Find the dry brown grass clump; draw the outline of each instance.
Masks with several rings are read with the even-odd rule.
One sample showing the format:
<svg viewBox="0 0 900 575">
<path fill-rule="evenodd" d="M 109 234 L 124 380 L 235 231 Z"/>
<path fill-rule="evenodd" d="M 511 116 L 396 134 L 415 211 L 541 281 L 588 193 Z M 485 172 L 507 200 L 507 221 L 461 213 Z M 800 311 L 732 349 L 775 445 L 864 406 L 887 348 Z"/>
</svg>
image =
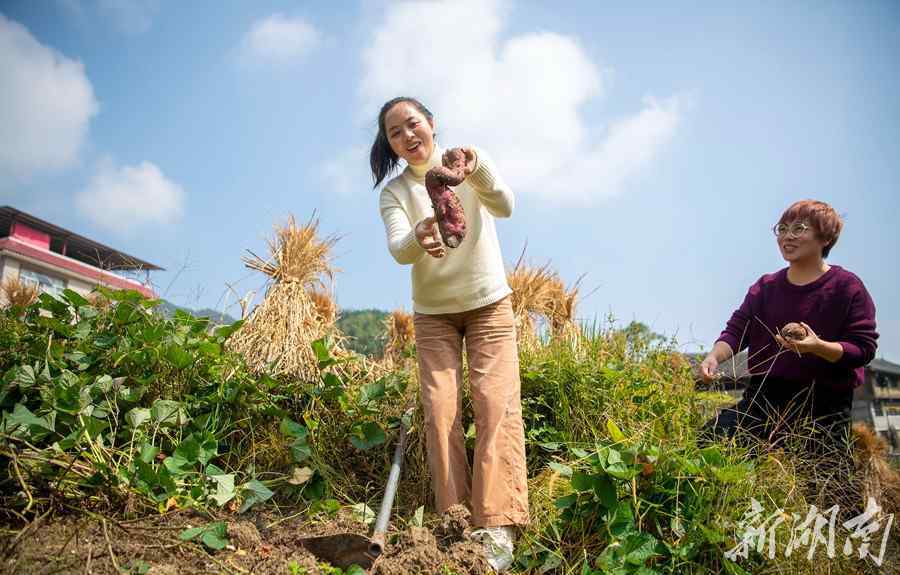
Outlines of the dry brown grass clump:
<svg viewBox="0 0 900 575">
<path fill-rule="evenodd" d="M 16 276 L 16 278 L 10 277 L 0 283 L 0 304 L 4 307 L 15 306 L 26 307 L 36 300 L 40 292 L 39 286 L 32 282 L 24 282 Z"/>
<path fill-rule="evenodd" d="M 330 251 L 338 238 L 332 237 L 320 239 L 317 232 L 318 220 L 313 217 L 304 225 L 298 227 L 292 215 L 284 225 L 275 227 L 275 238 L 268 241 L 270 256 L 264 259 L 249 251 L 251 257 L 241 258 L 248 268 L 264 272 L 271 280 L 263 300 L 250 314 L 242 328 L 228 341 L 233 349 L 242 354 L 252 369 L 278 376 L 285 375 L 306 380 L 314 378 L 318 374 L 317 361 L 311 346 L 312 342 L 334 332 L 335 308 L 333 300 L 323 291 L 326 277 L 330 282 L 335 271 L 330 262 Z"/>
<path fill-rule="evenodd" d="M 309 290 L 310 297 L 314 305 L 316 311 L 323 323 L 332 324 L 337 320 L 337 306 L 330 294 L 322 290 L 316 289 Z"/>
<path fill-rule="evenodd" d="M 854 456 L 857 469 L 861 476 L 863 501 L 867 501 L 869 497 L 874 498 L 882 508 L 886 514 L 900 513 L 900 473 L 891 467 L 888 459 L 889 445 L 867 425 L 858 422 L 853 424 L 852 429 L 854 441 Z"/>
<path fill-rule="evenodd" d="M 507 275 L 507 280 L 512 290 L 512 303 L 520 345 L 531 347 L 538 343 L 537 322 L 544 321 L 549 327 L 551 336 L 556 337 L 576 336 L 579 332 L 575 319 L 575 314 L 581 278 L 571 287 L 567 288 L 557 273 L 550 268 L 550 262 L 538 267 L 524 265 L 524 249 L 515 266 Z"/>
<path fill-rule="evenodd" d="M 415 338 L 413 315 L 401 309 L 392 311 L 384 320 L 386 338 L 384 348 L 384 357 L 386 361 L 395 362 L 402 362 L 403 354 L 414 342 Z"/>
</svg>

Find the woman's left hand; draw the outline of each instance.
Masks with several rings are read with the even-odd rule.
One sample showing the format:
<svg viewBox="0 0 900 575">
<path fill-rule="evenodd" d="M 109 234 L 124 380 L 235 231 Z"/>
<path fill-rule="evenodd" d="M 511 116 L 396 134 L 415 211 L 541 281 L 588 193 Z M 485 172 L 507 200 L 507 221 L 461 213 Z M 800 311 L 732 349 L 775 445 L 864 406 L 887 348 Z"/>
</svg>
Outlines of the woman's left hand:
<svg viewBox="0 0 900 575">
<path fill-rule="evenodd" d="M 473 173 L 477 165 L 477 155 L 474 149 L 470 147 L 461 148 L 465 156 L 466 163 L 464 169 L 464 173 L 466 177 Z"/>
<path fill-rule="evenodd" d="M 807 353 L 813 353 L 818 355 L 821 345 L 821 341 L 817 335 L 807 323 L 799 322 L 806 330 L 807 334 L 803 339 L 797 340 L 787 340 L 779 334 L 775 334 L 775 339 L 781 346 L 792 350 L 801 355 Z"/>
</svg>

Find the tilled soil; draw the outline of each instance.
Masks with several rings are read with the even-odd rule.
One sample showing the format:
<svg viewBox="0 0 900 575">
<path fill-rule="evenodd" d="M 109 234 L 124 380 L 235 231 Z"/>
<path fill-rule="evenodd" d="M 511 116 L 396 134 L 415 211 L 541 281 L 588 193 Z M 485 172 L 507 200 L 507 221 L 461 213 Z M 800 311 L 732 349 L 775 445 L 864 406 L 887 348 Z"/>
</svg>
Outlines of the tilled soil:
<svg viewBox="0 0 900 575">
<path fill-rule="evenodd" d="M 178 537 L 186 528 L 203 526 L 211 522 L 209 518 L 190 511 L 181 511 L 127 521 L 97 516 L 71 515 L 47 518 L 25 530 L 4 529 L 0 535 L 0 573 L 21 574 L 77 574 L 118 575 L 125 573 L 155 575 L 178 575 L 240 573 L 292 575 L 331 574 L 299 542 L 305 537 L 349 532 L 368 535 L 367 526 L 343 512 L 334 517 L 310 520 L 302 516 L 276 515 L 268 512 L 216 518 L 226 523 L 229 545 L 221 551 L 213 551 L 194 541 L 183 541 Z M 412 526 L 389 533 L 384 554 L 368 573 L 384 575 L 417 574 L 488 574 L 492 571 L 481 555 L 481 545 L 468 540 L 468 512 L 463 506 L 449 510 L 431 529 Z"/>
</svg>

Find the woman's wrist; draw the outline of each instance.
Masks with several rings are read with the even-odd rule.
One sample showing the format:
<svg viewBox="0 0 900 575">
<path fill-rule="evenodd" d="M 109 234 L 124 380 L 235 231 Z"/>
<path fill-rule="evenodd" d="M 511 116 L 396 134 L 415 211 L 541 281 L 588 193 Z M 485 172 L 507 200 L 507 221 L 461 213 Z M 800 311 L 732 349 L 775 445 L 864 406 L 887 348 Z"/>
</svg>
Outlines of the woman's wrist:
<svg viewBox="0 0 900 575">
<path fill-rule="evenodd" d="M 833 363 L 837 362 L 843 355 L 843 346 L 838 342 L 830 342 L 825 340 L 819 339 L 813 353 L 819 357 Z"/>
</svg>

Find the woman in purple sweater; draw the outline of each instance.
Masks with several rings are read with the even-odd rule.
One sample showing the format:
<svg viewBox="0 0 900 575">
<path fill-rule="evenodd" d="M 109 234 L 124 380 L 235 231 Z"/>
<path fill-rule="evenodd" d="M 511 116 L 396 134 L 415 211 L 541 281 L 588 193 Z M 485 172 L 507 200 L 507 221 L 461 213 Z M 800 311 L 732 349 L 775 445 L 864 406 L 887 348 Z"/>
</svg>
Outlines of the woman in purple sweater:
<svg viewBox="0 0 900 575">
<path fill-rule="evenodd" d="M 877 337 L 874 304 L 862 281 L 854 274 L 838 266 L 826 264 L 825 259 L 837 241 L 843 225 L 841 218 L 830 205 L 820 201 L 806 200 L 794 203 L 783 214 L 774 229 L 781 255 L 789 263 L 788 267 L 762 277 L 751 286 L 741 306 L 736 310 L 699 368 L 704 381 L 716 380 L 718 366 L 746 347 L 751 380 L 739 403 L 722 411 L 706 425 L 705 432 L 716 437 L 733 437 L 739 432 L 746 432 L 765 442 L 775 444 L 793 436 L 816 440 L 805 449 L 833 451 L 835 447 L 843 445 L 849 429 L 853 391 L 863 380 L 863 367 L 874 358 Z M 791 321 L 802 324 L 808 333 L 801 339 L 786 339 L 778 332 Z M 798 426 L 811 422 L 816 425 L 799 431 Z"/>
</svg>

